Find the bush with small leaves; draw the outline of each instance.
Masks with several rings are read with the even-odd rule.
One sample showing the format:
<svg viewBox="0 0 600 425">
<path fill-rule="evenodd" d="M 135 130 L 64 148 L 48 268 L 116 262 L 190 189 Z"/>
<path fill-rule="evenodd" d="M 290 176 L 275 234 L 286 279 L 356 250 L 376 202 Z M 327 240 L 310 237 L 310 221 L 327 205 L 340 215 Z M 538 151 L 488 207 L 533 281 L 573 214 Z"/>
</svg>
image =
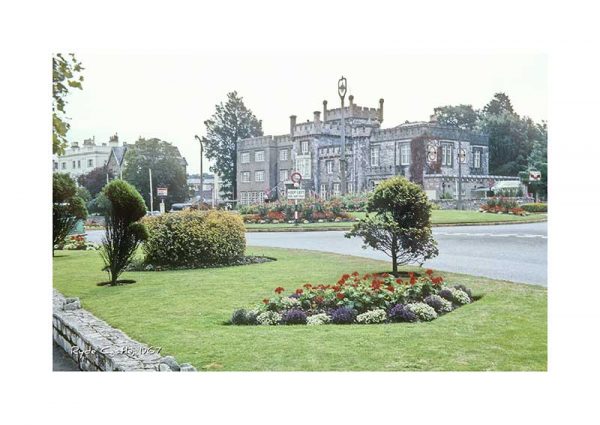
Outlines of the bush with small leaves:
<svg viewBox="0 0 600 425">
<path fill-rule="evenodd" d="M 443 313 L 452 311 L 452 303 L 438 295 L 429 295 L 422 301 L 428 305 L 434 308 L 437 313 Z"/>
<path fill-rule="evenodd" d="M 385 310 L 381 309 L 375 309 L 358 315 L 356 318 L 356 322 L 363 324 L 373 324 L 382 323 L 386 321 L 387 317 Z"/>
<path fill-rule="evenodd" d="M 454 303 L 460 305 L 468 304 L 472 301 L 471 300 L 468 294 L 462 290 L 454 288 L 449 288 L 452 293 L 452 298 Z"/>
<path fill-rule="evenodd" d="M 407 304 L 405 308 L 409 310 L 415 314 L 421 321 L 430 321 L 436 319 L 438 315 L 434 309 L 430 306 L 424 303 L 413 303 L 411 304 Z"/>
<path fill-rule="evenodd" d="M 461 290 L 466 293 L 469 297 L 470 298 L 472 298 L 472 293 L 471 289 L 470 289 L 465 286 L 461 284 L 457 285 L 455 285 L 454 288 L 457 289 Z"/>
<path fill-rule="evenodd" d="M 256 316 L 257 316 L 255 311 L 248 311 L 244 309 L 239 309 L 234 312 L 230 320 L 231 324 L 236 325 L 253 325 L 257 324 Z"/>
<path fill-rule="evenodd" d="M 389 312 L 389 319 L 394 322 L 414 322 L 418 320 L 417 315 L 410 310 L 406 309 L 404 304 L 397 304 L 391 308 Z"/>
<path fill-rule="evenodd" d="M 438 293 L 439 296 L 451 302 L 453 301 L 453 295 L 451 290 L 447 288 L 442 288 Z"/>
<path fill-rule="evenodd" d="M 290 325 L 307 324 L 307 317 L 304 311 L 297 309 L 292 309 L 283 313 L 281 321 L 283 324 Z"/>
</svg>

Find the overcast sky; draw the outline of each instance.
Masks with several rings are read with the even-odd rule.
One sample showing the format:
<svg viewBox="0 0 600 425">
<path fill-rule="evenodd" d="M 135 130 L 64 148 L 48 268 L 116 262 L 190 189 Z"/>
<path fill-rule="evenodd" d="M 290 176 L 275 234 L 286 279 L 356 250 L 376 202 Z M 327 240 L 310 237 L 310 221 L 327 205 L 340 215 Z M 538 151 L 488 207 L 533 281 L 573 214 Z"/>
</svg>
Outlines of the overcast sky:
<svg viewBox="0 0 600 425">
<path fill-rule="evenodd" d="M 67 113 L 71 120 L 70 141 L 79 141 L 95 135 L 97 142 L 107 141 L 110 135 L 118 133 L 120 140 L 132 143 L 140 136 L 161 138 L 176 145 L 188 161 L 190 173 L 199 171 L 199 146 L 193 135 L 205 135 L 203 121 L 212 115 L 215 104 L 225 100 L 227 91 L 237 90 L 247 105 L 263 123 L 264 134 L 286 134 L 289 129 L 289 115 L 296 114 L 300 123 L 312 118 L 314 110 L 322 110 L 322 100 L 328 100 L 329 108 L 338 107 L 337 81 L 342 74 L 348 79 L 348 94 L 353 94 L 355 105 L 377 107 L 379 98 L 385 98 L 383 127 L 392 127 L 408 120 L 427 120 L 435 107 L 452 104 L 472 104 L 476 109 L 484 106 L 496 92 L 503 91 L 509 95 L 518 114 L 531 116 L 536 122 L 547 118 L 547 57 L 541 54 L 506 53 L 494 54 L 461 54 L 381 55 L 358 51 L 344 56 L 325 55 L 229 54 L 224 55 L 189 53 L 103 53 L 81 52 L 76 55 L 85 68 L 84 91 L 73 91 L 68 100 Z"/>
</svg>

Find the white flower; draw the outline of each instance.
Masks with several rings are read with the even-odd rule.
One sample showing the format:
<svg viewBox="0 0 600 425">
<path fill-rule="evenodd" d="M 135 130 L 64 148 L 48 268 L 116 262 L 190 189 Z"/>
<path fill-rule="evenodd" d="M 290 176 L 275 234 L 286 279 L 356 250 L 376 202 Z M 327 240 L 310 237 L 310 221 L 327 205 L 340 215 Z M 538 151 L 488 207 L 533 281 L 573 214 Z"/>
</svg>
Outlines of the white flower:
<svg viewBox="0 0 600 425">
<path fill-rule="evenodd" d="M 460 289 L 452 288 L 447 288 L 452 292 L 452 296 L 455 303 L 463 305 L 465 304 L 469 304 L 471 301 L 467 293 Z"/>
<path fill-rule="evenodd" d="M 325 313 L 319 313 L 321 314 L 316 314 L 308 317 L 307 320 L 307 325 L 321 325 L 330 323 L 331 320 L 329 316 Z"/>
<path fill-rule="evenodd" d="M 259 324 L 264 325 L 276 325 L 281 321 L 282 315 L 276 312 L 272 311 L 266 311 L 257 316 L 257 320 Z"/>
<path fill-rule="evenodd" d="M 282 297 L 281 300 L 282 307 L 285 309 L 290 309 L 300 307 L 301 304 L 299 300 L 295 298 L 286 297 Z"/>
<path fill-rule="evenodd" d="M 381 309 L 373 309 L 375 310 L 368 311 L 357 316 L 355 320 L 359 323 L 368 324 L 382 323 L 386 320 L 387 316 L 385 310 Z"/>
<path fill-rule="evenodd" d="M 425 321 L 430 321 L 436 319 L 438 315 L 434 309 L 430 306 L 424 303 L 418 302 L 420 303 L 407 304 L 405 308 L 414 313 L 420 320 Z"/>
</svg>

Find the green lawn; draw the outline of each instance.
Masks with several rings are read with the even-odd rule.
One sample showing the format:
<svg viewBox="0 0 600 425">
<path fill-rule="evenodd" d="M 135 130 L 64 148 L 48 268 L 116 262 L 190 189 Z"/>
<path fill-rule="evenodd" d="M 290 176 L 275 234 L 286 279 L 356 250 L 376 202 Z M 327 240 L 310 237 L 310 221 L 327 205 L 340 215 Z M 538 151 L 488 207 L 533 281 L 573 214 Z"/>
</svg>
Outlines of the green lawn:
<svg viewBox="0 0 600 425">
<path fill-rule="evenodd" d="M 432 224 L 436 225 L 455 224 L 481 224 L 490 223 L 533 222 L 547 219 L 547 214 L 532 214 L 528 216 L 519 216 L 504 214 L 497 214 L 481 213 L 474 211 L 442 210 L 433 210 L 431 218 Z M 247 230 L 277 230 L 300 229 L 312 229 L 317 230 L 326 229 L 351 229 L 352 222 L 326 222 L 324 223 L 312 223 L 295 225 L 287 223 L 269 224 L 246 224 Z M 356 212 L 351 214 L 356 217 L 361 218 L 365 216 L 365 212 Z"/>
<path fill-rule="evenodd" d="M 345 272 L 380 272 L 389 268 L 387 263 L 355 257 L 304 251 L 252 247 L 248 254 L 272 256 L 279 260 L 274 262 L 226 268 L 167 272 L 128 272 L 122 277 L 136 279 L 137 283 L 120 287 L 98 287 L 95 283 L 106 279 L 97 251 L 61 251 L 54 258 L 54 286 L 67 296 L 79 296 L 85 308 L 139 341 L 163 348 L 161 355 L 173 355 L 181 362 L 190 362 L 200 370 L 236 370 L 240 371 L 327 370 L 526 370 L 545 371 L 547 367 L 547 292 L 545 288 L 448 273 L 443 273 L 449 283 L 467 285 L 484 298 L 429 323 L 370 325 L 280 326 L 228 326 L 223 324 L 235 308 L 249 306 L 272 294 L 273 288 L 280 285 L 289 290 L 305 283 L 333 283 Z"/>
</svg>

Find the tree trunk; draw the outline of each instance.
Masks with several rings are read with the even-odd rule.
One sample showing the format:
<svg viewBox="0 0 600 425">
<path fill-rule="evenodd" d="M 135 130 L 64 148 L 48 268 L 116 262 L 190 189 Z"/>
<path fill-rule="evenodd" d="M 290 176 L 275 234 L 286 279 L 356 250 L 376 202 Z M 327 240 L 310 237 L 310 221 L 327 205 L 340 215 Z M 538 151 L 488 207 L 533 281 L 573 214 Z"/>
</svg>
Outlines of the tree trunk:
<svg viewBox="0 0 600 425">
<path fill-rule="evenodd" d="M 392 260 L 392 272 L 395 277 L 398 277 L 398 271 L 397 256 L 398 248 L 397 244 L 397 240 L 395 236 L 392 236 L 391 254 Z"/>
</svg>

